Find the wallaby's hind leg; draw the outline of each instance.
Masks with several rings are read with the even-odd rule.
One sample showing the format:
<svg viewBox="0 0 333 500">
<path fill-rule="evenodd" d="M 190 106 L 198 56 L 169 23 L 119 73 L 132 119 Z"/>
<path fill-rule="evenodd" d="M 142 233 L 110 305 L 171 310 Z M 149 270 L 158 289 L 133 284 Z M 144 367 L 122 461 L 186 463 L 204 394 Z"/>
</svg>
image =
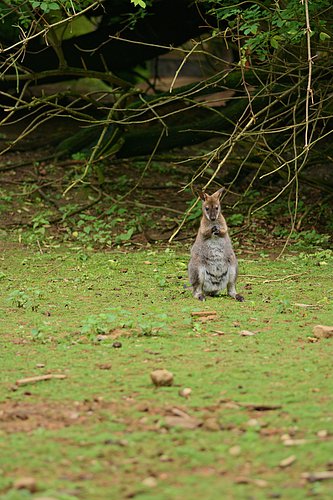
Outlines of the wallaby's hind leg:
<svg viewBox="0 0 333 500">
<path fill-rule="evenodd" d="M 193 293 L 194 297 L 201 301 L 205 301 L 205 296 L 203 292 L 201 287 L 199 286 L 195 289 L 193 289 Z"/>
<path fill-rule="evenodd" d="M 199 267 L 194 269 L 191 265 L 189 271 L 190 279 L 190 281 L 193 288 L 193 296 L 201 301 L 205 301 L 205 295 L 203 291 L 204 277 L 204 270 Z"/>
<path fill-rule="evenodd" d="M 236 283 L 238 270 L 237 265 L 235 266 L 231 266 L 229 270 L 229 281 L 227 285 L 227 289 L 228 295 L 238 301 L 243 302 L 244 300 L 243 296 L 239 295 L 236 291 Z"/>
</svg>

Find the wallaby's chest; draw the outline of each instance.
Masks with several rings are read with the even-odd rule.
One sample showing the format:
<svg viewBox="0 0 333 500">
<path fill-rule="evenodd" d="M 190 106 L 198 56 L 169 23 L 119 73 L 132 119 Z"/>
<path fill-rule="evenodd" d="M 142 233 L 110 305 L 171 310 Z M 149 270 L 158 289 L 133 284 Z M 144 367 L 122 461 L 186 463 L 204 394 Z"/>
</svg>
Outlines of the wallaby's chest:
<svg viewBox="0 0 333 500">
<path fill-rule="evenodd" d="M 225 238 L 214 236 L 210 237 L 212 238 L 207 239 L 202 242 L 202 251 L 201 253 L 203 262 L 207 267 L 212 269 L 216 268 L 220 268 L 223 263 L 227 261 L 226 249 Z"/>
</svg>

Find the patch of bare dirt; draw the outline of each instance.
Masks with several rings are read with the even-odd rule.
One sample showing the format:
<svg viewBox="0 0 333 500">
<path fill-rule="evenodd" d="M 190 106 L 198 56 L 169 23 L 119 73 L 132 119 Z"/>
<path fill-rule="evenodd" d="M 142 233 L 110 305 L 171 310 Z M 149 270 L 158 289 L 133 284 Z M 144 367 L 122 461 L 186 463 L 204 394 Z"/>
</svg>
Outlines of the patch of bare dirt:
<svg viewBox="0 0 333 500">
<path fill-rule="evenodd" d="M 48 430 L 56 430 L 76 424 L 83 424 L 90 419 L 96 410 L 102 405 L 97 402 L 90 403 L 72 402 L 65 403 L 48 401 L 48 402 L 7 401 L 0 404 L 0 429 L 8 433 L 24 432 L 27 433 L 31 432 L 38 428 L 44 428 Z"/>
</svg>

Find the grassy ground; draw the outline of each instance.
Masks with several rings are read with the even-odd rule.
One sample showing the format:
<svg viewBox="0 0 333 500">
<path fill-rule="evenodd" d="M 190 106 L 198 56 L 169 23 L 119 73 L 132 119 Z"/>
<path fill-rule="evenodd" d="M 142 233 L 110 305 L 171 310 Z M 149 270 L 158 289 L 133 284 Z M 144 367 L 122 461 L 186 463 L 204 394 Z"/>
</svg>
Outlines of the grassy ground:
<svg viewBox="0 0 333 500">
<path fill-rule="evenodd" d="M 278 498 L 299 500 L 311 495 L 323 499 L 331 498 L 332 480 L 317 481 L 315 473 L 332 470 L 333 405 L 331 376 L 333 339 L 313 339 L 312 329 L 315 324 L 332 325 L 332 252 L 301 253 L 275 261 L 266 256 L 240 259 L 239 291 L 247 301 L 239 303 L 225 296 L 209 299 L 203 304 L 194 300 L 185 285 L 189 246 L 175 246 L 158 250 L 95 252 L 72 246 L 46 249 L 28 248 L 2 241 L 0 284 L 1 289 L 0 326 L 1 379 L 0 384 L 0 495 L 3 500 L 46 499 L 66 500 L 83 499 L 114 500 L 129 498 L 167 500 L 202 498 L 251 499 Z M 154 388 L 150 378 L 151 370 L 165 368 L 174 374 L 173 386 Z M 17 380 L 46 374 L 66 376 L 20 386 Z M 192 316 L 195 311 L 213 311 L 212 318 Z M 240 335 L 245 329 L 255 335 Z"/>
</svg>

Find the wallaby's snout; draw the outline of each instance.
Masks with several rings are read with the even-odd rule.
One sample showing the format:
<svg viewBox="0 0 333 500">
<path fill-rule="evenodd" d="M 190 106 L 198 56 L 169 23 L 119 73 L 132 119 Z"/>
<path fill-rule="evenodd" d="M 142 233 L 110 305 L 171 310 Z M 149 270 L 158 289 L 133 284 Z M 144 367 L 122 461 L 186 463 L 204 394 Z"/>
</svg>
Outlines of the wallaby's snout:
<svg viewBox="0 0 333 500">
<path fill-rule="evenodd" d="M 217 219 L 218 215 L 218 207 L 213 207 L 209 210 L 208 214 L 209 212 L 209 220 L 214 221 Z"/>
</svg>

